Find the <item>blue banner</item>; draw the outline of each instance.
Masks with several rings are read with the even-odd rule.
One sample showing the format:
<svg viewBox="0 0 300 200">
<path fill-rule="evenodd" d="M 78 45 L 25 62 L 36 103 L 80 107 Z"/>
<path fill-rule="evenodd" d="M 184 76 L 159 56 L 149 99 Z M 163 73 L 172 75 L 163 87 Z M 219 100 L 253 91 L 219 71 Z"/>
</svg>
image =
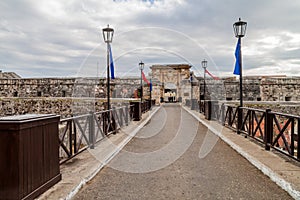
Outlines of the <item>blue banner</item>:
<svg viewBox="0 0 300 200">
<path fill-rule="evenodd" d="M 235 52 L 235 57 L 236 59 L 235 66 L 233 74 L 238 75 L 240 75 L 240 58 L 241 60 L 240 56 L 241 44 L 241 40 L 239 37 Z"/>
<path fill-rule="evenodd" d="M 109 43 L 109 51 L 110 65 L 111 79 L 115 79 L 114 72 L 114 66 L 112 54 L 111 46 Z"/>
</svg>

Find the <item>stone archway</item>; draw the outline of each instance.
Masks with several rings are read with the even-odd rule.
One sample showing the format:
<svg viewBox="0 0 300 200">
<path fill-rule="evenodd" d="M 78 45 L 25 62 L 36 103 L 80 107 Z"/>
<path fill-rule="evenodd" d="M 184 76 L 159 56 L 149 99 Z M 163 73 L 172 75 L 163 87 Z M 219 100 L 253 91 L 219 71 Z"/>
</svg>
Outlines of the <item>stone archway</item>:
<svg viewBox="0 0 300 200">
<path fill-rule="evenodd" d="M 154 87 L 153 88 L 153 92 L 152 99 L 156 99 L 156 102 L 163 102 L 161 101 L 169 102 L 169 96 L 173 97 L 173 102 L 175 101 L 179 101 L 179 102 L 183 101 L 186 97 L 183 95 L 185 91 L 181 90 L 186 87 L 185 86 L 185 81 L 183 80 L 189 80 L 191 66 L 187 64 L 169 64 L 165 65 L 153 65 L 149 68 L 153 71 L 151 72 L 152 76 L 152 79 L 156 81 L 156 83 Z"/>
</svg>

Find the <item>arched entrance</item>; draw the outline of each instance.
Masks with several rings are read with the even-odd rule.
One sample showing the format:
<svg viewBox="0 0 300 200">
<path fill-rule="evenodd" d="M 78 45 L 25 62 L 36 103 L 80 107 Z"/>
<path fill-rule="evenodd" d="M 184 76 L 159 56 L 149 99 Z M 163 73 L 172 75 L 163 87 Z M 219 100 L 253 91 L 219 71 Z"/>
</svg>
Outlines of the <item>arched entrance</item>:
<svg viewBox="0 0 300 200">
<path fill-rule="evenodd" d="M 165 65 L 153 65 L 150 67 L 152 76 L 152 80 L 154 80 L 157 84 L 153 88 L 152 98 L 157 100 L 155 101 L 160 102 L 180 102 L 184 101 L 187 97 L 182 94 L 185 94 L 186 92 L 184 89 L 186 84 L 190 85 L 189 80 L 190 74 L 190 70 L 191 66 L 187 64 L 167 64 Z"/>
<path fill-rule="evenodd" d="M 165 84 L 164 89 L 164 101 L 167 102 L 175 102 L 178 100 L 176 99 L 177 93 L 177 88 L 175 84 L 170 82 L 169 82 Z"/>
</svg>

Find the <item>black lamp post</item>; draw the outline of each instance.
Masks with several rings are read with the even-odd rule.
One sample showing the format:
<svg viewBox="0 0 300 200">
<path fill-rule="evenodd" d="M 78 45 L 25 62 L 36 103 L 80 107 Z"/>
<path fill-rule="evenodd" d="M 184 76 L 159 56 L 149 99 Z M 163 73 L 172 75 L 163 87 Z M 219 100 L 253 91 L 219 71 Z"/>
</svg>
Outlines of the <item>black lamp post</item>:
<svg viewBox="0 0 300 200">
<path fill-rule="evenodd" d="M 107 27 L 107 28 L 102 29 L 103 35 L 103 37 L 106 44 L 107 42 L 107 110 L 110 110 L 110 69 L 109 71 L 110 67 L 109 48 L 110 43 L 112 43 L 113 36 L 114 32 L 114 29 L 110 28 L 108 24 Z"/>
<path fill-rule="evenodd" d="M 152 99 L 152 78 L 150 78 L 150 85 L 149 89 L 150 93 L 150 102 Z"/>
<path fill-rule="evenodd" d="M 149 89 L 150 95 L 149 99 L 150 97 L 149 105 L 150 103 L 150 111 L 152 108 L 152 74 L 150 77 L 150 84 Z"/>
<path fill-rule="evenodd" d="M 239 42 L 238 45 L 240 45 L 239 48 L 239 57 L 238 62 L 239 60 L 240 83 L 240 107 L 243 107 L 243 91 L 242 87 L 243 82 L 242 77 L 242 61 L 241 44 L 241 38 L 245 36 L 247 26 L 247 22 L 241 21 L 241 18 L 239 18 L 239 21 L 234 23 L 233 26 L 234 31 L 235 35 L 235 37 L 239 38 Z"/>
<path fill-rule="evenodd" d="M 191 70 L 190 74 L 190 78 L 191 88 L 191 97 L 190 101 L 191 105 L 191 110 L 194 110 L 195 108 L 194 102 L 193 99 L 193 73 Z"/>
<path fill-rule="evenodd" d="M 203 96 L 203 97 L 204 102 L 206 98 L 205 99 L 206 87 L 206 75 L 207 61 L 204 59 L 201 63 L 204 70 L 204 81 Z"/>
<path fill-rule="evenodd" d="M 193 95 L 192 93 L 193 89 L 192 91 L 192 87 L 193 75 L 192 77 L 193 73 L 194 72 L 190 72 L 190 76 L 191 90 L 191 96 L 190 97 L 192 102 Z"/>
<path fill-rule="evenodd" d="M 139 69 L 141 70 L 140 85 L 140 89 L 141 95 L 140 93 L 141 101 L 142 103 L 143 97 L 143 84 L 142 86 L 143 82 L 142 79 L 142 75 L 144 67 L 144 63 L 141 61 L 139 64 Z"/>
<path fill-rule="evenodd" d="M 206 97 L 205 99 L 206 89 L 206 75 L 207 61 L 204 59 L 201 63 L 202 66 L 204 70 L 204 77 L 203 92 L 203 110 L 205 114 L 205 101 Z M 199 95 L 200 93 L 200 89 L 201 89 L 199 84 Z M 200 111 L 201 113 L 201 110 Z"/>
</svg>

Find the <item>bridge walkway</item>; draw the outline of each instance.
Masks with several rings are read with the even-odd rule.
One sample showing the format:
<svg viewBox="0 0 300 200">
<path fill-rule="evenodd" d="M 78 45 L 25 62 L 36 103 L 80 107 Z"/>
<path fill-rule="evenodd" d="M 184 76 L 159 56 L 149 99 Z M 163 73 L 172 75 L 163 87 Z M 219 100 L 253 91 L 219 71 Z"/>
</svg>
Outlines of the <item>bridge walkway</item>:
<svg viewBox="0 0 300 200">
<path fill-rule="evenodd" d="M 292 197 L 273 182 L 244 158 L 200 123 L 178 104 L 165 104 L 154 116 L 149 123 L 145 125 L 129 143 L 90 182 L 81 189 L 73 199 L 165 199 L 292 199 Z"/>
</svg>

